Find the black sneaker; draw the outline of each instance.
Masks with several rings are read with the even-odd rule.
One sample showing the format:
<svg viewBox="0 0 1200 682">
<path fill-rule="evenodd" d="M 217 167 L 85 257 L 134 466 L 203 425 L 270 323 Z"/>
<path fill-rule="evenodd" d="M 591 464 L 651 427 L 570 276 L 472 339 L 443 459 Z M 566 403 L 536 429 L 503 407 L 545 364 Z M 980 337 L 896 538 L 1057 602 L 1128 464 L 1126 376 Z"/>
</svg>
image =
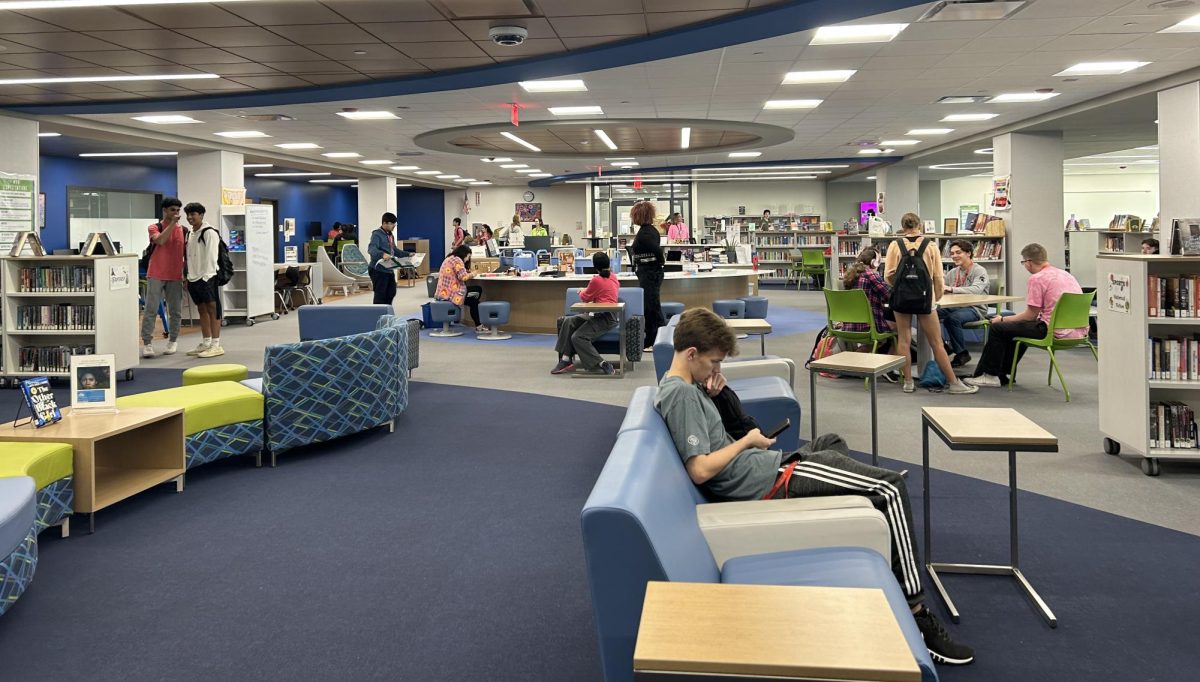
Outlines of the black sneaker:
<svg viewBox="0 0 1200 682">
<path fill-rule="evenodd" d="M 603 361 L 600 366 L 600 368 L 605 375 L 612 376 L 616 374 L 616 368 L 612 364 L 607 361 Z"/>
<path fill-rule="evenodd" d="M 551 371 L 551 374 L 561 374 L 569 371 L 574 368 L 574 364 L 569 360 L 561 359 Z"/>
<path fill-rule="evenodd" d="M 965 665 L 974 661 L 974 650 L 969 646 L 953 641 L 941 624 L 928 608 L 922 606 L 922 610 L 913 616 L 920 630 L 927 648 L 933 660 L 937 663 L 953 665 Z"/>
<path fill-rule="evenodd" d="M 972 359 L 968 351 L 964 351 L 955 355 L 954 356 L 951 362 L 951 367 L 958 368 L 967 365 Z"/>
<path fill-rule="evenodd" d="M 895 371 L 890 371 L 881 376 L 887 382 L 894 384 L 898 383 L 900 379 L 900 373 Z"/>
</svg>

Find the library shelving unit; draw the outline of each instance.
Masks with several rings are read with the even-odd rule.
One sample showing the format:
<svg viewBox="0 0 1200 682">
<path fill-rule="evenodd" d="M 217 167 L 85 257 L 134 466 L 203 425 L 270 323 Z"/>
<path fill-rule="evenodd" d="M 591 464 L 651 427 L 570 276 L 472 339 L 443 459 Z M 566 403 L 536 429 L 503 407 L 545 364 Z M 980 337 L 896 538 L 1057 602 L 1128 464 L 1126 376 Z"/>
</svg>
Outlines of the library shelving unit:
<svg viewBox="0 0 1200 682">
<path fill-rule="evenodd" d="M 862 249 L 872 245 L 872 237 L 865 232 L 858 234 L 841 234 L 834 232 L 831 237 L 830 258 L 830 277 L 827 286 L 834 289 L 843 289 L 842 280 L 846 270 L 855 260 Z"/>
<path fill-rule="evenodd" d="M 1100 229 L 1066 230 L 1067 249 L 1071 272 L 1082 286 L 1097 287 L 1097 257 L 1102 254 L 1139 254 L 1142 240 L 1152 237 L 1151 233 L 1137 231 Z"/>
<path fill-rule="evenodd" d="M 703 221 L 703 235 L 712 244 L 720 244 L 730 232 L 738 232 L 740 244 L 751 244 L 759 259 L 760 282 L 785 282 L 788 278 L 793 260 L 792 253 L 799 248 L 820 246 L 830 248 L 833 232 L 820 230 L 820 215 L 800 215 L 773 218 L 769 229 L 764 229 L 760 218 L 744 216 L 704 216 Z M 794 225 L 799 229 L 790 229 Z"/>
<path fill-rule="evenodd" d="M 274 289 L 275 278 L 272 233 L 273 208 L 268 205 L 248 204 L 244 206 L 222 207 L 221 222 L 221 233 L 227 244 L 240 244 L 237 250 L 230 249 L 229 255 L 234 267 L 234 276 L 221 290 L 222 302 L 222 326 L 226 325 L 230 318 L 241 318 L 249 326 L 255 324 L 256 318 L 269 315 L 274 320 L 280 316 L 275 312 Z"/>
<path fill-rule="evenodd" d="M 70 354 L 114 354 L 116 370 L 130 379 L 139 363 L 138 312 L 138 258 L 136 253 L 110 256 L 29 256 L 0 258 L 0 291 L 3 297 L 3 374 L 6 382 L 34 376 L 68 377 Z"/>
<path fill-rule="evenodd" d="M 1007 261 L 1008 241 L 1006 236 L 985 235 L 973 233 L 937 234 L 927 233 L 925 236 L 934 240 L 939 248 L 944 271 L 950 271 L 954 266 L 949 256 L 950 242 L 960 239 L 973 243 L 975 247 L 974 262 L 986 268 L 990 280 L 997 280 L 1007 291 L 1007 280 L 1008 274 Z M 860 235 L 834 235 L 833 253 L 836 253 L 837 266 L 831 270 L 835 278 L 832 283 L 835 288 L 841 288 L 841 276 L 863 247 L 872 246 L 878 249 L 881 263 L 885 258 L 891 242 L 899 238 L 899 234 L 879 235 L 860 234 Z"/>
<path fill-rule="evenodd" d="M 1151 339 L 1173 338 L 1191 341 L 1200 331 L 1200 317 L 1165 316 L 1161 295 L 1151 301 L 1151 292 L 1158 289 L 1158 278 L 1200 276 L 1200 257 L 1128 254 L 1101 254 L 1097 260 L 1100 285 L 1097 290 L 1099 326 L 1103 331 L 1103 342 L 1099 348 L 1099 421 L 1105 453 L 1117 455 L 1123 448 L 1142 457 L 1141 468 L 1146 475 L 1155 476 L 1160 472 L 1160 460 L 1179 461 L 1200 461 L 1200 447 L 1163 447 L 1157 441 L 1159 433 L 1151 433 L 1151 404 L 1182 406 L 1192 410 L 1200 406 L 1200 380 L 1152 378 L 1153 363 Z M 1181 438 L 1195 440 L 1194 434 L 1186 433 Z M 1119 302 L 1124 298 L 1128 300 L 1127 311 Z M 1198 315 L 1195 305 L 1190 311 Z"/>
</svg>

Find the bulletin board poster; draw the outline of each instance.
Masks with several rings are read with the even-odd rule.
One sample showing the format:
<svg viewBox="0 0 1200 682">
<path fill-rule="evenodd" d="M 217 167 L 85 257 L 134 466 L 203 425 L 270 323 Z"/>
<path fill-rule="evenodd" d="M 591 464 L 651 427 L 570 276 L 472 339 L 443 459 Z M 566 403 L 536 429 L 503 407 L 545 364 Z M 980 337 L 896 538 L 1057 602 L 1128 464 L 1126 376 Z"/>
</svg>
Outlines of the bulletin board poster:
<svg viewBox="0 0 1200 682">
<path fill-rule="evenodd" d="M 960 230 L 967 231 L 971 231 L 971 226 L 967 222 L 967 216 L 972 213 L 977 214 L 980 212 L 980 204 L 972 204 L 968 205 L 959 205 L 959 222 L 958 226 Z"/>
<path fill-rule="evenodd" d="M 993 178 L 993 192 L 992 207 L 997 210 L 1007 210 L 1011 208 L 1011 201 L 1010 190 L 1011 176 L 1007 175 Z"/>
<path fill-rule="evenodd" d="M 18 237 L 22 233 L 35 231 L 37 214 L 36 210 L 35 177 L 30 175 L 16 175 L 0 174 L 0 251 L 8 252 Z"/>
<path fill-rule="evenodd" d="M 542 203 L 515 203 L 515 212 L 520 222 L 538 222 L 541 220 L 542 208 Z"/>
</svg>

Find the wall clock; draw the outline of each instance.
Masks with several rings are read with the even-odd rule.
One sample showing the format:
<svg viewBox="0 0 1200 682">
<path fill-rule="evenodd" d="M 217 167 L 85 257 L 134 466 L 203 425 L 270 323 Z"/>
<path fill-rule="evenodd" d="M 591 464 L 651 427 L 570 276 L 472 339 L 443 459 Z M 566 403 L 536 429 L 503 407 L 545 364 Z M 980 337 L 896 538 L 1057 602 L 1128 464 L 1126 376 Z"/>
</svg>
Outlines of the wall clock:
<svg viewBox="0 0 1200 682">
<path fill-rule="evenodd" d="M 535 198 L 534 192 L 530 191 L 526 191 L 523 196 L 523 200 L 527 202 L 532 202 Z"/>
</svg>

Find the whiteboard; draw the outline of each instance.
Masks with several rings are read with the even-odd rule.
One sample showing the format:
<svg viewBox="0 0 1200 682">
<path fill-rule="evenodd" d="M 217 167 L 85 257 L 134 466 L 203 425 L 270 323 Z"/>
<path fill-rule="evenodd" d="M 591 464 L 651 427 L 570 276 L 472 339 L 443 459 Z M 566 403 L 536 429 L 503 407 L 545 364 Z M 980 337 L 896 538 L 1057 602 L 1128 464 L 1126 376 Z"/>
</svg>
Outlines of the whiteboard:
<svg viewBox="0 0 1200 682">
<path fill-rule="evenodd" d="M 274 313 L 274 247 L 273 238 L 274 210 L 271 205 L 247 204 L 245 208 L 245 220 L 247 311 L 248 316 L 253 317 Z"/>
</svg>

